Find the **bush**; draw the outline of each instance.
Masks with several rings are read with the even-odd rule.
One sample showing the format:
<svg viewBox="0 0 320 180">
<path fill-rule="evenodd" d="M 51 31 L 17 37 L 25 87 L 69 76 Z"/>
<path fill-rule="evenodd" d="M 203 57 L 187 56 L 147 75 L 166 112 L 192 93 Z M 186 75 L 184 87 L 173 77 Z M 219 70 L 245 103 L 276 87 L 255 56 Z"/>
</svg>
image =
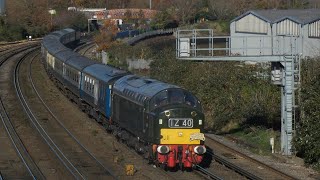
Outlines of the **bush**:
<svg viewBox="0 0 320 180">
<path fill-rule="evenodd" d="M 232 128 L 241 128 L 242 126 L 255 125 L 264 126 L 268 128 L 279 128 L 280 124 L 280 96 L 280 88 L 271 84 L 269 80 L 262 77 L 257 77 L 257 71 L 261 74 L 269 73 L 269 69 L 265 70 L 258 67 L 245 66 L 237 62 L 201 62 L 177 60 L 175 56 L 175 40 L 173 39 L 160 37 L 158 38 L 147 40 L 132 47 L 124 44 L 120 46 L 111 48 L 110 53 L 115 58 L 125 63 L 126 58 L 151 59 L 154 61 L 150 64 L 150 76 L 156 79 L 180 86 L 192 92 L 201 100 L 206 117 L 206 128 L 212 131 L 219 132 L 232 130 Z M 126 53 L 123 53 L 123 49 L 126 49 Z"/>
<path fill-rule="evenodd" d="M 304 60 L 302 64 L 302 79 L 301 102 L 301 109 L 302 109 L 300 122 L 298 124 L 296 131 L 296 135 L 294 138 L 293 144 L 297 151 L 297 155 L 303 157 L 306 163 L 311 164 L 319 168 L 320 168 L 320 131 L 319 133 L 320 125 L 319 121 L 320 117 L 320 81 L 319 82 L 320 76 L 319 68 L 320 70 L 320 65 L 319 58 L 315 60 Z"/>
</svg>

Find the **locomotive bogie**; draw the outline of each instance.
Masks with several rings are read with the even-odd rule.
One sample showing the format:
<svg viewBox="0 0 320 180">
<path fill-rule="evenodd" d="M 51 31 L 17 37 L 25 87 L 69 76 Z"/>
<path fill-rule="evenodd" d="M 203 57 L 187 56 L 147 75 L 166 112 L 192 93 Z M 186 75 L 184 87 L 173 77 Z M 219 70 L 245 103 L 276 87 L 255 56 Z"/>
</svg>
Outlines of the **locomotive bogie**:
<svg viewBox="0 0 320 180">
<path fill-rule="evenodd" d="M 199 146 L 186 144 L 182 145 L 161 145 L 159 146 L 153 145 L 157 148 L 153 148 L 153 152 L 157 154 L 157 159 L 158 163 L 165 165 L 165 166 L 170 168 L 174 168 L 178 166 L 179 166 L 179 168 L 185 167 L 183 168 L 192 168 L 194 164 L 198 164 L 202 161 L 204 153 L 197 153 L 193 150 L 196 149 L 205 149 L 205 147 L 203 146 Z M 166 151 L 161 153 L 161 149 L 166 149 Z"/>
</svg>

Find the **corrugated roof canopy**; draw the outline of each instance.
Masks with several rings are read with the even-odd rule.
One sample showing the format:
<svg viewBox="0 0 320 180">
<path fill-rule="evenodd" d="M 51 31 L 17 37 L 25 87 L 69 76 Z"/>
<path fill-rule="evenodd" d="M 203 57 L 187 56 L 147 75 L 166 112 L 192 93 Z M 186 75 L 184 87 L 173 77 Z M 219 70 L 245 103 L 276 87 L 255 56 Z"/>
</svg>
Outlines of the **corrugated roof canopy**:
<svg viewBox="0 0 320 180">
<path fill-rule="evenodd" d="M 231 22 L 236 21 L 249 14 L 252 14 L 266 21 L 271 23 L 275 23 L 285 19 L 290 19 L 300 24 L 306 24 L 320 19 L 320 10 L 318 9 L 299 9 L 279 10 L 274 9 L 270 10 L 252 10 L 245 13 L 232 20 Z"/>
</svg>

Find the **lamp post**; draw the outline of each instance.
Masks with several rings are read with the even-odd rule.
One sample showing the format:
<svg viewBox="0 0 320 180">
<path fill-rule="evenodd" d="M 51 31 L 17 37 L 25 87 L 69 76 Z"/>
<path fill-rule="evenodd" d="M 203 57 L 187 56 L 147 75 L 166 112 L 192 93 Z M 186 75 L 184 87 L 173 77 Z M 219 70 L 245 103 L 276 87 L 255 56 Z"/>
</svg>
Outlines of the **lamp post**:
<svg viewBox="0 0 320 180">
<path fill-rule="evenodd" d="M 51 9 L 48 11 L 51 16 L 51 29 L 53 25 L 52 18 L 53 15 L 56 14 L 56 10 L 52 9 Z"/>
</svg>

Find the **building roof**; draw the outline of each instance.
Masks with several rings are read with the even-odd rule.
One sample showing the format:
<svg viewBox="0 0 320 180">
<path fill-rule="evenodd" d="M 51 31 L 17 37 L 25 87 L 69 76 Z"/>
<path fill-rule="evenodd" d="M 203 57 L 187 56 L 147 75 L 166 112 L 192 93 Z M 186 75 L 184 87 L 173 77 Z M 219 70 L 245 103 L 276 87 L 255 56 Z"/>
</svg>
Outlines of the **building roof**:
<svg viewBox="0 0 320 180">
<path fill-rule="evenodd" d="M 253 14 L 261 19 L 266 21 L 270 23 L 276 23 L 285 19 L 289 19 L 296 22 L 300 24 L 305 24 L 313 22 L 320 19 L 320 10 L 318 9 L 295 9 L 281 10 L 271 9 L 269 10 L 254 10 L 248 11 L 245 13 L 232 20 L 231 22 L 238 20 L 245 16 L 249 14 Z"/>
</svg>

